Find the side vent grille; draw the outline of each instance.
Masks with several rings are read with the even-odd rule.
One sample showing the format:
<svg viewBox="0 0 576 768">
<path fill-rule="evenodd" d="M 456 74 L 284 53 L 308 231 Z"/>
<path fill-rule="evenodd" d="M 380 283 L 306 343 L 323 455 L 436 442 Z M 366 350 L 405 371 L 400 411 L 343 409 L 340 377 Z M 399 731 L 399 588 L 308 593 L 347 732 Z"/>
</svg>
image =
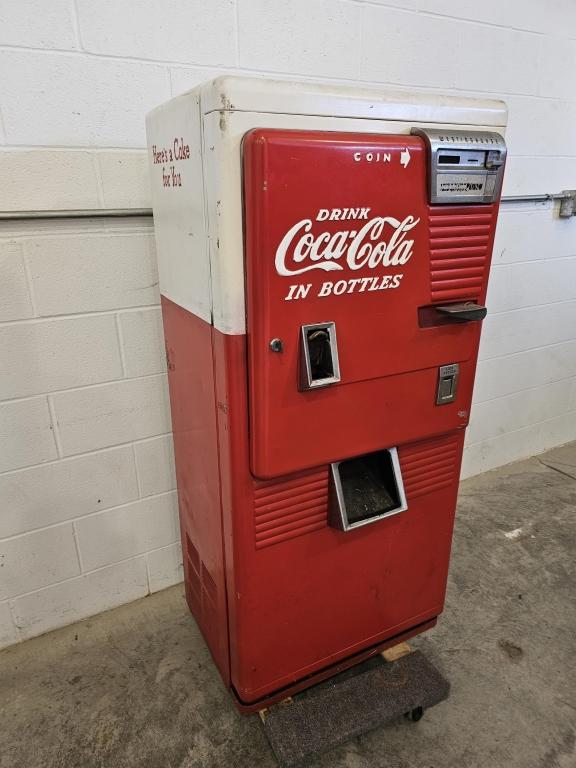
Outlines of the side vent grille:
<svg viewBox="0 0 576 768">
<path fill-rule="evenodd" d="M 465 206 L 461 208 L 429 207 L 430 266 L 431 272 L 431 297 L 433 302 L 477 299 L 482 291 L 490 259 L 491 229 L 497 206 Z"/>
<path fill-rule="evenodd" d="M 278 543 L 324 528 L 327 523 L 328 489 L 328 467 L 287 480 L 281 481 L 255 481 L 255 543 L 257 549 L 263 548 Z"/>
<path fill-rule="evenodd" d="M 460 463 L 463 435 L 457 434 L 403 446 L 398 449 L 405 492 L 408 500 L 430 493 L 449 486 L 457 480 L 457 474 Z"/>
<path fill-rule="evenodd" d="M 218 589 L 214 579 L 199 556 L 198 551 L 186 533 L 186 582 L 187 590 L 195 618 L 209 628 L 213 626 L 217 612 L 218 598 Z"/>
</svg>

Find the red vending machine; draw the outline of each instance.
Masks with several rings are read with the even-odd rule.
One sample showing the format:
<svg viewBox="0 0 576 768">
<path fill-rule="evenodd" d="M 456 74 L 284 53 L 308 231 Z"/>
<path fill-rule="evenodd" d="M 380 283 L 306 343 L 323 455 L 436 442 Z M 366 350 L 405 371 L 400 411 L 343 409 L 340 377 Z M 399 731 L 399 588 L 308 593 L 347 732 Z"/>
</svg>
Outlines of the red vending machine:
<svg viewBox="0 0 576 768">
<path fill-rule="evenodd" d="M 506 152 L 503 136 L 507 113 L 501 102 L 232 78 L 220 78 L 153 110 L 147 120 L 152 188 L 172 414 L 187 600 L 224 680 L 243 709 L 259 709 L 433 626 L 443 608 L 464 435 L 468 420 Z"/>
</svg>

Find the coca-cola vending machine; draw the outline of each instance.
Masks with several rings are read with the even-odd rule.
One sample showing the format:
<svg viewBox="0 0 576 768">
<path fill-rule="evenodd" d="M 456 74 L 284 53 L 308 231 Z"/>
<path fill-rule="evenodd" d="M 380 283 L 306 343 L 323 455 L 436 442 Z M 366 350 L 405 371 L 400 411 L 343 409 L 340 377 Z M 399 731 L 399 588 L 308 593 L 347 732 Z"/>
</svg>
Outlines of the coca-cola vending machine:
<svg viewBox="0 0 576 768">
<path fill-rule="evenodd" d="M 151 179 L 173 427 L 187 601 L 224 680 L 243 709 L 260 709 L 433 626 L 443 608 L 464 435 L 468 422 L 505 157 L 506 108 L 501 102 L 394 91 L 361 91 L 332 86 L 225 77 L 209 82 L 151 112 L 147 120 Z"/>
</svg>

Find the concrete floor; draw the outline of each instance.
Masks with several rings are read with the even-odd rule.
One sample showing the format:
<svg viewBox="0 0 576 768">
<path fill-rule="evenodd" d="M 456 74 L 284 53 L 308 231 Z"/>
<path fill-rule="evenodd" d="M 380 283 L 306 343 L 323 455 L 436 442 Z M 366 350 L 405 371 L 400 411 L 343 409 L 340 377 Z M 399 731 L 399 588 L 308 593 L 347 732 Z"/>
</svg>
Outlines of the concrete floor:
<svg viewBox="0 0 576 768">
<path fill-rule="evenodd" d="M 462 484 L 446 610 L 437 628 L 413 642 L 452 680 L 450 700 L 429 711 L 418 725 L 403 721 L 373 732 L 314 761 L 313 768 L 501 768 L 574 768 L 576 759 L 576 443 L 548 454 L 480 476 Z M 272 768 L 275 764 L 256 716 L 239 716 L 223 687 L 182 597 L 182 589 L 178 587 L 0 652 L 0 767 L 7 768 L 213 768 L 223 766 Z"/>
</svg>

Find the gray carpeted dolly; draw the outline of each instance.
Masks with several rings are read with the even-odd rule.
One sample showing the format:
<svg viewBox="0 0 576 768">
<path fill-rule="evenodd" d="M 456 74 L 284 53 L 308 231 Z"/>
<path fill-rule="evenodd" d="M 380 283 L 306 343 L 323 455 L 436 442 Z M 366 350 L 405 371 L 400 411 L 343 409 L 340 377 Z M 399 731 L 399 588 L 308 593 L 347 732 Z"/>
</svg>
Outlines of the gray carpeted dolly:
<svg viewBox="0 0 576 768">
<path fill-rule="evenodd" d="M 411 651 L 408 645 L 404 643 L 299 694 L 281 704 L 260 712 L 264 730 L 281 768 L 292 768 L 356 737 L 405 715 L 415 721 L 421 718 L 424 710 L 448 698 L 450 686 L 448 682 L 420 651 Z"/>
</svg>

